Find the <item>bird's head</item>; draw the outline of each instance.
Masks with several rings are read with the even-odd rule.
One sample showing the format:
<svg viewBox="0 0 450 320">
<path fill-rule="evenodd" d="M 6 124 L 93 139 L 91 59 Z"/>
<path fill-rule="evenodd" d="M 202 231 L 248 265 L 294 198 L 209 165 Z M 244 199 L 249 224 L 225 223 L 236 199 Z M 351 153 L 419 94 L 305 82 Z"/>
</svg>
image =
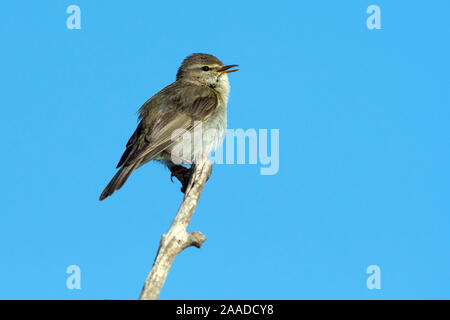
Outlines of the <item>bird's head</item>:
<svg viewBox="0 0 450 320">
<path fill-rule="evenodd" d="M 201 53 L 196 53 L 185 58 L 177 73 L 177 80 L 182 80 L 191 82 L 196 84 L 210 87 L 220 91 L 224 90 L 224 91 L 228 92 L 229 86 L 228 77 L 228 73 L 238 71 L 238 69 L 231 69 L 238 65 L 224 65 L 219 59 L 212 55 Z"/>
</svg>

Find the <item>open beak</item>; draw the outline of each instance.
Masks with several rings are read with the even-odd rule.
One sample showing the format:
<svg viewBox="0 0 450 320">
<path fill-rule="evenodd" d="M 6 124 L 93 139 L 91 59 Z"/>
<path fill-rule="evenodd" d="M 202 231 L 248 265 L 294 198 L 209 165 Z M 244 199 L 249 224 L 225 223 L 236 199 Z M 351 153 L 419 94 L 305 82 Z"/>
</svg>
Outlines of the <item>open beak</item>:
<svg viewBox="0 0 450 320">
<path fill-rule="evenodd" d="M 238 69 L 230 70 L 228 70 L 234 67 L 236 67 L 239 65 L 226 65 L 228 66 L 224 66 L 217 70 L 215 71 L 223 74 L 224 73 L 229 73 L 233 72 L 238 71 Z"/>
</svg>

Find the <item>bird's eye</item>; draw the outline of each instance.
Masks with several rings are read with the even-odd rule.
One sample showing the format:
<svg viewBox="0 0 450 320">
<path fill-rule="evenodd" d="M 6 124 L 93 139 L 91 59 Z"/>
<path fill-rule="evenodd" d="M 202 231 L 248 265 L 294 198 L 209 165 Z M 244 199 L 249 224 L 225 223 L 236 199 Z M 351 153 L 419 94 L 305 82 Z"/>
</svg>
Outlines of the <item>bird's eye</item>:
<svg viewBox="0 0 450 320">
<path fill-rule="evenodd" d="M 208 71 L 211 69 L 207 66 L 203 66 L 202 69 L 204 71 Z"/>
</svg>

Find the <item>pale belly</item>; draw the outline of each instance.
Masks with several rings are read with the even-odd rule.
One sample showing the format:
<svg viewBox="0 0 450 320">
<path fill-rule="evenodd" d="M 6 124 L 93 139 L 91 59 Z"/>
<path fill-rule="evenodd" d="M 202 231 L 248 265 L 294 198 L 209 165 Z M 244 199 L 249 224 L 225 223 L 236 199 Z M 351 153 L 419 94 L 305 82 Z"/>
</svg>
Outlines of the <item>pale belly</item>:
<svg viewBox="0 0 450 320">
<path fill-rule="evenodd" d="M 227 119 L 226 108 L 222 106 L 218 106 L 215 112 L 208 119 L 197 125 L 194 133 L 184 135 L 172 147 L 155 159 L 163 162 L 170 166 L 170 162 L 177 164 L 188 163 L 193 163 L 203 155 L 209 156 L 220 144 L 224 138 L 227 124 Z"/>
</svg>

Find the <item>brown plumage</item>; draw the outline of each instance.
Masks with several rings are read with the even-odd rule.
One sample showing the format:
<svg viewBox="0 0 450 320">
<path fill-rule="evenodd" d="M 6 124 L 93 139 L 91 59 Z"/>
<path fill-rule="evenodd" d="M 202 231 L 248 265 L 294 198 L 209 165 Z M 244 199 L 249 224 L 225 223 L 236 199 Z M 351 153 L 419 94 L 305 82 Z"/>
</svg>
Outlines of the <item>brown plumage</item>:
<svg viewBox="0 0 450 320">
<path fill-rule="evenodd" d="M 101 194 L 99 199 L 102 200 L 111 195 L 116 190 L 120 189 L 134 170 L 150 160 L 158 160 L 166 164 L 171 170 L 178 166 L 172 162 L 171 153 L 172 149 L 181 139 L 181 134 L 176 134 L 179 128 L 191 133 L 199 123 L 208 128 L 217 129 L 217 136 L 212 140 L 204 141 L 205 145 L 202 151 L 206 153 L 211 153 L 222 139 L 226 126 L 226 106 L 229 87 L 227 73 L 232 72 L 228 66 L 224 66 L 222 62 L 212 55 L 202 54 L 195 54 L 186 58 L 178 71 L 176 81 L 163 89 L 147 101 L 139 110 L 139 124 L 127 143 L 125 151 L 117 164 L 118 171 Z M 198 155 L 193 153 L 188 159 L 184 159 L 186 163 L 194 162 Z"/>
</svg>

